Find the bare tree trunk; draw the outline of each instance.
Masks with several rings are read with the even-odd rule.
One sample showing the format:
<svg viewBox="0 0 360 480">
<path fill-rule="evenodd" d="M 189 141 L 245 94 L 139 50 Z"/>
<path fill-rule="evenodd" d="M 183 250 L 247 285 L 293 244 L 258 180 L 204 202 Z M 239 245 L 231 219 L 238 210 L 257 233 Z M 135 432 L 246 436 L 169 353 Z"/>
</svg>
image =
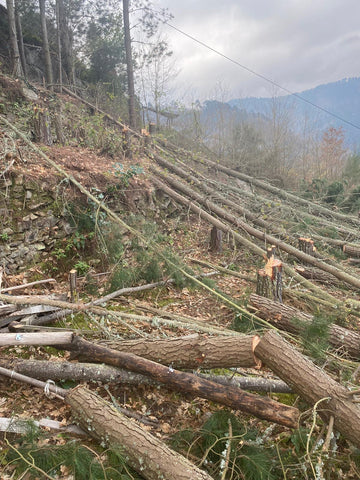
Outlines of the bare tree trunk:
<svg viewBox="0 0 360 480">
<path fill-rule="evenodd" d="M 58 66 L 58 74 L 59 92 L 62 93 L 62 86 L 63 82 L 62 75 L 62 51 L 61 38 L 60 13 L 62 0 L 56 0 L 56 16 L 57 38 L 57 44 Z M 63 144 L 63 141 L 59 143 Z"/>
<path fill-rule="evenodd" d="M 256 355 L 275 373 L 306 401 L 312 405 L 317 404 L 317 412 L 327 422 L 333 415 L 335 428 L 356 446 L 360 448 L 360 407 L 354 403 L 349 390 L 338 383 L 296 350 L 278 334 L 274 330 L 266 333 L 257 346 L 255 350 Z"/>
<path fill-rule="evenodd" d="M 14 1 L 12 0 L 6 0 L 7 11 L 8 15 L 8 19 L 10 42 L 10 48 L 12 63 L 12 75 L 16 77 L 20 77 L 23 73 L 22 71 L 18 46 L 16 30 L 15 12 Z"/>
<path fill-rule="evenodd" d="M 170 365 L 175 368 L 184 369 L 194 369 L 201 368 L 205 369 L 218 368 L 230 368 L 234 367 L 253 368 L 259 365 L 253 353 L 255 345 L 259 340 L 259 336 L 238 336 L 234 337 L 226 336 L 218 336 L 206 337 L 195 334 L 182 337 L 159 339 L 151 339 L 125 340 L 117 342 L 103 340 L 101 344 L 113 350 L 131 353 L 166 365 Z"/>
<path fill-rule="evenodd" d="M 293 334 L 298 335 L 303 331 L 306 326 L 311 324 L 313 317 L 293 307 L 280 304 L 255 294 L 250 295 L 250 303 L 258 309 L 257 314 L 260 317 L 265 319 L 270 323 L 283 330 Z M 343 350 L 354 359 L 360 360 L 360 333 L 350 330 L 335 324 L 329 324 L 329 336 L 328 341 L 334 348 Z"/>
<path fill-rule="evenodd" d="M 50 90 L 53 90 L 53 78 L 51 58 L 49 44 L 48 39 L 46 19 L 45 4 L 45 0 L 39 0 L 40 13 L 41 23 L 42 36 L 43 52 L 45 66 L 46 80 L 47 85 Z"/>
<path fill-rule="evenodd" d="M 129 104 L 129 124 L 131 128 L 135 129 L 136 127 L 135 94 L 134 75 L 133 68 L 132 52 L 130 31 L 129 12 L 129 0 L 123 0 L 123 18 L 124 26 L 125 48 L 126 53 L 127 75 L 128 86 Z"/>
<path fill-rule="evenodd" d="M 173 451 L 162 442 L 117 411 L 113 406 L 94 393 L 84 387 L 80 386 L 70 391 L 66 396 L 65 401 L 72 407 L 73 413 L 84 430 L 97 439 L 104 442 L 113 447 L 120 446 L 129 464 L 133 468 L 147 480 L 157 480 L 161 478 L 175 480 L 211 480 L 210 476 L 205 472 L 199 469 L 183 456 Z"/>
<path fill-rule="evenodd" d="M 24 46 L 21 22 L 19 11 L 19 0 L 14 0 L 15 6 L 15 16 L 16 28 L 18 44 L 19 51 L 22 69 L 25 79 L 27 76 L 27 65 Z"/>
<path fill-rule="evenodd" d="M 59 22 L 61 45 L 62 61 L 62 65 L 67 76 L 67 80 L 69 84 L 75 85 L 75 75 L 73 53 L 73 42 L 72 33 L 69 27 L 66 15 L 65 8 L 63 0 L 58 0 L 58 8 Z"/>
<path fill-rule="evenodd" d="M 221 385 L 198 377 L 192 374 L 179 371 L 129 353 L 118 352 L 76 337 L 71 344 L 60 346 L 66 349 L 78 352 L 92 360 L 103 362 L 109 365 L 125 368 L 131 371 L 148 375 L 153 379 L 181 392 L 185 392 L 214 401 L 270 421 L 292 428 L 297 427 L 299 416 L 298 409 L 281 404 L 268 398 L 245 392 L 235 387 Z"/>
</svg>

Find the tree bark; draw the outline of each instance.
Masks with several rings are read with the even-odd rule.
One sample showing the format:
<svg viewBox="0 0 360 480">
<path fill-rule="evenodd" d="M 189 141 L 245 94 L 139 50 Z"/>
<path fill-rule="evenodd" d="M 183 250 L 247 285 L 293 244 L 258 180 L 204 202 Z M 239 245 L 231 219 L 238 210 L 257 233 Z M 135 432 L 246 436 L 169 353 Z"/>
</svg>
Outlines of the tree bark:
<svg viewBox="0 0 360 480">
<path fill-rule="evenodd" d="M 210 238 L 210 250 L 213 252 L 217 253 L 221 253 L 222 251 L 222 231 L 215 226 L 211 229 Z"/>
<path fill-rule="evenodd" d="M 356 246 L 345 244 L 343 247 L 343 252 L 347 255 L 353 257 L 359 258 L 360 256 L 360 246 Z"/>
<path fill-rule="evenodd" d="M 258 309 L 257 314 L 259 316 L 280 329 L 296 335 L 299 335 L 304 329 L 307 324 L 310 325 L 313 320 L 312 316 L 301 311 L 293 307 L 278 303 L 252 293 L 250 297 L 251 304 Z M 328 341 L 335 349 L 343 349 L 351 358 L 360 360 L 360 334 L 356 332 L 334 324 L 329 324 L 329 336 Z"/>
<path fill-rule="evenodd" d="M 45 5 L 45 0 L 39 0 L 40 15 L 41 23 L 42 39 L 43 53 L 45 66 L 45 70 L 46 82 L 49 89 L 53 91 L 53 78 L 52 65 L 49 44 L 47 30 L 46 18 Z"/>
<path fill-rule="evenodd" d="M 145 478 L 149 480 L 157 480 L 161 478 L 175 480 L 211 480 L 210 476 L 205 472 L 199 469 L 184 457 L 172 450 L 154 436 L 140 428 L 137 424 L 118 412 L 113 406 L 85 387 L 80 386 L 67 393 L 65 400 L 72 408 L 74 417 L 79 421 L 80 426 L 92 436 L 98 440 L 104 441 L 112 447 L 120 446 L 130 466 Z"/>
<path fill-rule="evenodd" d="M 14 0 L 15 14 L 16 31 L 17 35 L 18 46 L 21 64 L 22 70 L 23 73 L 25 78 L 27 77 L 27 65 L 24 46 L 21 21 L 19 10 L 19 0 Z"/>
<path fill-rule="evenodd" d="M 12 63 L 12 75 L 16 77 L 20 77 L 23 73 L 22 71 L 18 46 L 16 30 L 15 11 L 14 4 L 14 0 L 6 0 L 7 11 L 8 17 L 10 48 L 11 57 Z"/>
<path fill-rule="evenodd" d="M 305 278 L 313 281 L 317 281 L 323 283 L 321 284 L 339 285 L 338 279 L 334 276 L 318 268 L 298 266 L 295 267 L 295 271 Z"/>
<path fill-rule="evenodd" d="M 38 333 L 0 333 L 0 346 L 4 346 L 15 345 L 19 346 L 28 345 L 56 345 L 70 342 L 72 341 L 73 333 L 71 332 L 42 332 Z"/>
<path fill-rule="evenodd" d="M 24 359 L 7 359 L 5 358 L 0 360 L 0 366 L 9 370 L 44 381 L 50 378 L 54 381 L 72 380 L 76 382 L 97 382 L 106 384 L 111 383 L 120 383 L 126 385 L 156 385 L 157 383 L 145 375 L 135 373 L 122 369 L 106 365 L 90 363 L 74 363 L 66 361 L 55 361 Z M 249 390 L 258 392 L 281 393 L 289 393 L 293 390 L 281 380 L 260 377 L 206 374 L 198 373 L 198 376 L 217 383 L 239 387 L 244 390 Z"/>
<path fill-rule="evenodd" d="M 128 92 L 129 98 L 128 102 L 129 106 L 129 124 L 131 128 L 135 129 L 136 127 L 135 96 L 135 88 L 133 66 L 132 52 L 130 31 L 129 12 L 129 0 L 123 0 L 123 14 L 124 30 L 125 46 L 126 60 L 127 70 Z"/>
<path fill-rule="evenodd" d="M 296 427 L 299 417 L 298 409 L 284 405 L 267 398 L 248 393 L 234 387 L 228 387 L 200 378 L 193 374 L 181 372 L 135 355 L 131 353 L 118 352 L 76 337 L 71 344 L 58 347 L 78 352 L 93 361 L 98 361 L 147 375 L 171 388 L 205 398 L 258 417 L 267 420 L 292 428 Z"/>
<path fill-rule="evenodd" d="M 256 391 L 257 392 L 280 393 L 292 393 L 292 389 L 284 382 L 282 380 L 259 377 L 245 376 L 229 376 L 209 374 L 204 374 L 200 373 L 199 376 L 206 379 L 225 385 L 229 385 L 236 386 L 244 390 Z"/>
<path fill-rule="evenodd" d="M 317 412 L 327 423 L 332 415 L 335 420 L 334 424 L 336 429 L 359 448 L 360 444 L 360 409 L 358 405 L 353 403 L 348 390 L 333 379 L 296 350 L 278 334 L 273 331 L 269 331 L 262 338 L 255 350 L 256 355 L 275 373 L 306 401 L 313 406 L 320 401 L 317 408 Z"/>
<path fill-rule="evenodd" d="M 235 367 L 252 368 L 260 366 L 253 353 L 255 345 L 259 340 L 259 336 L 238 336 L 232 337 L 228 336 L 224 337 L 217 336 L 207 337 L 202 337 L 198 335 L 188 335 L 190 336 L 161 339 L 153 339 L 123 340 L 115 343 L 112 341 L 102 341 L 100 344 L 119 352 L 128 352 L 162 364 L 169 365 L 178 369 L 194 369 L 201 368 L 205 369 L 218 368 L 230 368 Z"/>
<path fill-rule="evenodd" d="M 85 382 L 91 381 L 105 383 L 114 383 L 118 382 L 122 384 L 132 385 L 147 384 L 155 384 L 149 377 L 122 369 L 106 365 L 63 361 L 53 361 L 26 359 L 8 359 L 4 358 L 0 360 L 0 366 L 37 379 L 45 381 L 50 378 L 55 381 L 65 380 L 69 380 Z"/>
<path fill-rule="evenodd" d="M 62 6 L 61 7 L 62 0 L 56 0 L 56 20 L 57 40 L 57 44 L 58 66 L 58 75 L 59 93 L 62 93 L 63 80 L 62 75 L 62 55 L 61 34 L 61 30 L 60 13 Z M 60 140 L 60 144 L 64 144 L 64 142 Z M 59 134 L 58 137 L 59 139 Z"/>
</svg>

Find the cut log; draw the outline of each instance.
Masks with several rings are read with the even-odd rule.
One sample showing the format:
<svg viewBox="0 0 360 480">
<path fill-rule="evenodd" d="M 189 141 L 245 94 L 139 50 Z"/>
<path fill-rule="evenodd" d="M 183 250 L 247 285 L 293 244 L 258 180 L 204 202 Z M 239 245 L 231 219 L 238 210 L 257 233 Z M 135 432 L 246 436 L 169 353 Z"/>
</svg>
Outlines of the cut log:
<svg viewBox="0 0 360 480">
<path fill-rule="evenodd" d="M 360 409 L 358 405 L 353 403 L 349 390 L 338 383 L 312 362 L 300 353 L 277 333 L 269 330 L 262 338 L 255 350 L 256 355 L 275 373 L 308 403 L 314 405 L 318 402 L 317 412 L 327 423 L 333 415 L 335 428 L 356 446 L 360 448 Z"/>
<path fill-rule="evenodd" d="M 40 332 L 38 333 L 0 333 L 0 346 L 21 345 L 55 345 L 72 342 L 73 332 Z"/>
<path fill-rule="evenodd" d="M 84 387 L 80 386 L 67 393 L 65 400 L 72 408 L 74 416 L 84 430 L 88 431 L 91 436 L 113 447 L 120 446 L 123 453 L 129 464 L 133 468 L 147 480 L 157 480 L 161 478 L 175 480 L 211 480 L 210 476 L 205 472 L 199 469 L 183 456 L 173 451 L 157 438 L 142 429 L 134 422 L 128 419 L 120 413 L 110 404 L 94 393 Z"/>
<path fill-rule="evenodd" d="M 345 244 L 343 247 L 343 252 L 347 255 L 351 257 L 359 258 L 360 256 L 360 246 L 358 247 L 350 245 Z"/>
<path fill-rule="evenodd" d="M 52 361 L 28 359 L 10 359 L 2 358 L 0 361 L 0 366 L 7 369 L 16 371 L 21 374 L 45 381 L 50 378 L 55 381 L 67 380 L 80 381 L 91 381 L 104 383 L 117 382 L 128 385 L 151 384 L 155 384 L 149 377 L 122 369 L 106 365 L 63 361 Z"/>
<path fill-rule="evenodd" d="M 226 385 L 231 385 L 236 386 L 244 390 L 248 390 L 252 391 L 274 393 L 291 393 L 292 389 L 284 382 L 282 380 L 265 378 L 261 377 L 241 376 L 230 376 L 207 374 L 198 374 L 201 378 L 205 378 L 212 381 Z"/>
<path fill-rule="evenodd" d="M 61 347 L 70 350 L 74 350 L 94 361 L 99 361 L 111 365 L 124 368 L 134 372 L 145 374 L 171 388 L 205 398 L 258 417 L 267 420 L 292 428 L 298 424 L 299 412 L 296 408 L 287 406 L 270 399 L 245 392 L 237 388 L 229 386 L 227 387 L 198 377 L 192 374 L 178 371 L 174 369 L 140 357 L 133 354 L 115 351 L 92 343 L 78 337 L 74 337 L 72 343 Z"/>
<path fill-rule="evenodd" d="M 295 271 L 305 278 L 310 280 L 319 282 L 323 284 L 334 285 L 339 285 L 339 282 L 337 278 L 329 273 L 323 271 L 317 268 L 311 267 L 296 266 Z"/>
<path fill-rule="evenodd" d="M 153 385 L 158 384 L 147 376 L 139 374 L 122 369 L 106 365 L 63 361 L 55 361 L 24 359 L 1 359 L 0 362 L 1 367 L 41 380 L 45 381 L 50 378 L 54 381 L 72 380 L 78 382 L 120 383 L 125 385 Z M 244 390 L 248 390 L 260 392 L 279 393 L 289 393 L 293 390 L 281 380 L 260 377 L 242 376 L 231 376 L 197 373 L 199 377 L 221 384 L 236 386 Z"/>
<path fill-rule="evenodd" d="M 124 340 L 116 342 L 106 340 L 99 342 L 104 346 L 120 352 L 128 352 L 165 365 L 170 365 L 174 368 L 183 369 L 191 369 L 202 368 L 206 369 L 215 368 L 223 368 L 240 367 L 249 368 L 262 366 L 258 362 L 253 353 L 255 345 L 259 340 L 259 336 L 218 336 L 206 337 L 195 334 L 182 337 L 159 339 L 148 339 Z"/>
<path fill-rule="evenodd" d="M 273 325 L 280 329 L 296 335 L 300 334 L 305 329 L 306 325 L 310 325 L 313 320 L 312 316 L 293 307 L 278 303 L 252 293 L 250 297 L 250 303 L 257 308 L 257 315 L 266 320 Z M 356 332 L 334 324 L 329 324 L 329 336 L 328 341 L 335 349 L 341 349 L 348 354 L 351 358 L 360 360 L 360 334 Z"/>
<path fill-rule="evenodd" d="M 32 282 L 20 285 L 10 287 L 1 289 L 0 292 L 1 293 L 11 292 L 21 290 L 25 290 L 23 289 L 34 287 L 32 286 L 37 286 L 49 283 L 56 283 L 56 280 L 52 278 L 48 278 L 50 279 L 46 279 Z"/>
</svg>

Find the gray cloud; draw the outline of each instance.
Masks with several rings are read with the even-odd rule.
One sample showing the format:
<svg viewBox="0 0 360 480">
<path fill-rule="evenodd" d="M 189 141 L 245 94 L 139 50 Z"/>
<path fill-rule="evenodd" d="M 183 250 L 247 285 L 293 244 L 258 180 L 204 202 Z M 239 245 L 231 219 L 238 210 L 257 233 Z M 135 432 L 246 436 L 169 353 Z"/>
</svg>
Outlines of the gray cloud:
<svg viewBox="0 0 360 480">
<path fill-rule="evenodd" d="M 360 50 L 360 0 L 225 0 L 221 2 L 213 0 L 157 0 L 157 5 L 169 8 L 175 17 L 171 22 L 177 27 L 242 64 L 266 76 L 293 91 L 301 91 L 319 84 L 331 82 L 347 77 L 360 76 L 359 54 Z M 192 86 L 198 96 L 202 98 L 209 97 L 216 83 L 220 81 L 230 89 L 229 96 L 268 96 L 274 93 L 273 87 L 170 28 L 164 26 L 181 71 L 177 79 L 177 85 Z"/>
</svg>

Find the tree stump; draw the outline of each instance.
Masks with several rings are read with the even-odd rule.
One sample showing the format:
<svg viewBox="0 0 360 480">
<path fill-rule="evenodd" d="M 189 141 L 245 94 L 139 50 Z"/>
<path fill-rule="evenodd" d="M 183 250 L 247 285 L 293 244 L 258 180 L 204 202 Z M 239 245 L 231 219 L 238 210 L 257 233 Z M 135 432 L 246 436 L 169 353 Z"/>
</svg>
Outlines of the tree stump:
<svg viewBox="0 0 360 480">
<path fill-rule="evenodd" d="M 222 252 L 222 231 L 218 228 L 215 226 L 211 229 L 210 238 L 210 251 L 220 253 Z"/>
<path fill-rule="evenodd" d="M 122 136 L 123 140 L 122 142 L 123 150 L 125 157 L 129 159 L 133 159 L 132 158 L 131 137 L 130 130 L 126 128 L 124 128 L 122 132 Z"/>
<path fill-rule="evenodd" d="M 33 132 L 35 141 L 50 146 L 53 144 L 53 140 L 51 130 L 51 122 L 48 110 L 49 109 L 43 108 L 34 107 L 33 128 Z"/>
<path fill-rule="evenodd" d="M 149 123 L 149 134 L 152 135 L 156 133 L 156 124 L 154 123 Z"/>
<path fill-rule="evenodd" d="M 268 247 L 266 256 L 268 260 L 264 268 L 257 271 L 257 280 L 256 293 L 259 295 L 281 303 L 282 303 L 282 262 L 279 260 L 274 258 L 276 246 Z"/>
<path fill-rule="evenodd" d="M 309 238 L 300 237 L 298 240 L 298 249 L 306 254 L 311 256 L 315 256 L 316 248 L 314 244 L 314 241 Z"/>
</svg>

